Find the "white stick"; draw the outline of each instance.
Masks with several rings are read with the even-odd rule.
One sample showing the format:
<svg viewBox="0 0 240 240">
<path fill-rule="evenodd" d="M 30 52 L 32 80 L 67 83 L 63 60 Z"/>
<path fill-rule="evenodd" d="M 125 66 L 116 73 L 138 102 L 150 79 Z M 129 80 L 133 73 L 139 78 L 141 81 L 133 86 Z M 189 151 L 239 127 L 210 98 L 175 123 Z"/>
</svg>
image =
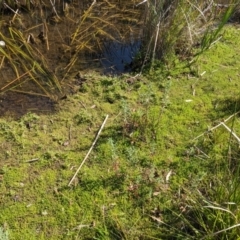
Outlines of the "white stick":
<svg viewBox="0 0 240 240">
<path fill-rule="evenodd" d="M 206 131 L 203 133 L 194 138 L 193 141 L 204 135 L 204 134 L 209 132 L 217 128 L 223 124 L 221 123 L 225 123 L 233 117 L 239 113 L 240 113 L 240 111 L 237 112 L 230 116 L 222 122 L 221 122 L 207 131 Z"/>
<path fill-rule="evenodd" d="M 221 124 L 235 137 L 240 144 L 240 138 L 235 134 L 237 133 L 234 133 L 232 129 L 229 128 L 226 124 L 222 122 Z"/>
<path fill-rule="evenodd" d="M 91 146 L 91 147 L 86 155 L 84 159 L 77 170 L 72 178 L 69 183 L 68 186 L 70 186 L 74 180 L 80 170 L 90 154 L 100 135 L 101 132 L 104 126 L 105 125 L 108 118 L 108 115 L 106 115 L 105 119 L 102 124 L 96 136 L 94 141 Z"/>
</svg>

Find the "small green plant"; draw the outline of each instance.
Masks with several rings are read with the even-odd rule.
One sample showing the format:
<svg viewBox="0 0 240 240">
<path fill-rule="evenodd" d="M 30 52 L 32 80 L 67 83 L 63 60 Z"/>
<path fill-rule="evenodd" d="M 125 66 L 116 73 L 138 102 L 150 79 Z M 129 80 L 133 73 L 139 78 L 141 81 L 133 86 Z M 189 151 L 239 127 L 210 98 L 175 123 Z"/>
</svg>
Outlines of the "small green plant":
<svg viewBox="0 0 240 240">
<path fill-rule="evenodd" d="M 0 227 L 0 240 L 9 240 L 9 234 L 7 230 L 6 230 L 2 227 Z"/>
</svg>

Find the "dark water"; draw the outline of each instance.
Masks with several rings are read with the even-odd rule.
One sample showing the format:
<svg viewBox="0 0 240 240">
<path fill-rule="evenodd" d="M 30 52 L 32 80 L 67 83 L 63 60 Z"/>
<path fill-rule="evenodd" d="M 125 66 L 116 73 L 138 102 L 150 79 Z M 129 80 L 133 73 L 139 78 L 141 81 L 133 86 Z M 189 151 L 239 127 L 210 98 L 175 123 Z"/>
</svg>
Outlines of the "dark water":
<svg viewBox="0 0 240 240">
<path fill-rule="evenodd" d="M 13 92 L 9 92 L 0 95 L 0 116 L 5 116 L 3 115 L 11 116 L 14 118 L 18 118 L 25 114 L 29 112 L 39 113 L 46 114 L 55 112 L 57 108 L 56 103 L 50 99 L 45 97 L 31 95 Z"/>
<path fill-rule="evenodd" d="M 132 64 L 134 60 L 134 58 L 140 49 L 141 44 L 141 40 L 139 39 L 133 39 L 130 43 L 110 42 L 106 42 L 104 48 L 104 52 L 102 53 L 102 57 L 100 60 L 101 63 L 105 74 L 113 74 L 115 75 L 128 72 L 131 72 L 132 68 Z"/>
</svg>

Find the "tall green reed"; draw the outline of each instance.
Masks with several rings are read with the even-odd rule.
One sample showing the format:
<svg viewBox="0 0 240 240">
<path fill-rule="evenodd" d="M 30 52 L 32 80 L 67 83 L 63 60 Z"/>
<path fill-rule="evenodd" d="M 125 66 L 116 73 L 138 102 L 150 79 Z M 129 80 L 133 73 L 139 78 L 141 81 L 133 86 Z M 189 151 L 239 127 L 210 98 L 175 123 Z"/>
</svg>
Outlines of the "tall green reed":
<svg viewBox="0 0 240 240">
<path fill-rule="evenodd" d="M 149 0 L 145 5 L 144 23 L 143 30 L 143 56 L 145 60 L 153 64 L 155 60 L 162 60 L 168 63 L 176 55 L 183 57 L 193 57 L 197 56 L 210 47 L 218 38 L 221 31 L 232 15 L 234 11 L 239 4 L 239 0 L 229 0 L 222 11 L 219 5 L 210 0 L 206 1 L 200 0 L 201 1 L 187 0 L 156 0 L 158 1 Z M 193 54 L 192 48 L 200 43 L 200 51 Z"/>
</svg>

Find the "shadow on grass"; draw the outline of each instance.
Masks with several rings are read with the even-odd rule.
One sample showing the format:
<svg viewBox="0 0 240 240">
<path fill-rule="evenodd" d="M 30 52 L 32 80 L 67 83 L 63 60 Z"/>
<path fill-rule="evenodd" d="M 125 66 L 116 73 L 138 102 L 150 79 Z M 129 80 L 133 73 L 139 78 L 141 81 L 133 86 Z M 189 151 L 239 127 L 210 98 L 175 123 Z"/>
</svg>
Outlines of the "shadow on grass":
<svg viewBox="0 0 240 240">
<path fill-rule="evenodd" d="M 87 179 L 81 180 L 79 184 L 82 190 L 83 189 L 85 191 L 92 191 L 96 189 L 97 191 L 99 188 L 103 188 L 108 189 L 111 191 L 115 191 L 117 190 L 119 192 L 123 190 L 123 186 L 125 181 L 125 177 L 124 174 L 119 173 L 119 174 L 112 175 L 108 177 L 104 178 L 99 178 L 95 180 Z"/>
<path fill-rule="evenodd" d="M 227 98 L 223 100 L 216 100 L 214 103 L 214 104 L 219 113 L 220 111 L 224 117 L 228 115 L 231 115 L 236 113 L 240 111 L 240 97 L 236 98 L 232 97 L 234 98 Z"/>
</svg>

